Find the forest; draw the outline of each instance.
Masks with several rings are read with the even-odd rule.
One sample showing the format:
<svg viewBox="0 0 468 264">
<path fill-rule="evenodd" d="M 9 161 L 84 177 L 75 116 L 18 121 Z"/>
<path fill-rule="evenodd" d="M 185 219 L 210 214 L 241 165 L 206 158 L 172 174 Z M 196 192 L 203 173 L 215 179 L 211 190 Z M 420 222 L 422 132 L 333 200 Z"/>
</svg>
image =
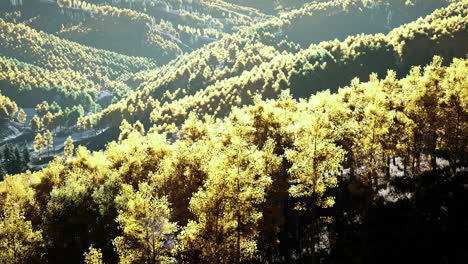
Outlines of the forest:
<svg viewBox="0 0 468 264">
<path fill-rule="evenodd" d="M 100 264 L 257 263 L 367 264 L 372 263 L 468 263 L 468 252 L 463 242 L 468 235 L 468 21 L 468 0 L 73 0 L 8 0 L 0 2 L 0 263 Z"/>
</svg>

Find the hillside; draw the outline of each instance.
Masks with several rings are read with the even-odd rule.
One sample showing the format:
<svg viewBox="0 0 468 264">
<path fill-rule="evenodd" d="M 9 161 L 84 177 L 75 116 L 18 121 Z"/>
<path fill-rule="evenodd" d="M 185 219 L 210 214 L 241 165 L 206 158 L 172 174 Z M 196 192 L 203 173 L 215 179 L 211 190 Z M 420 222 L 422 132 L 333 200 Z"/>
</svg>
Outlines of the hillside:
<svg viewBox="0 0 468 264">
<path fill-rule="evenodd" d="M 200 264 L 209 263 L 268 264 L 468 263 L 467 250 L 462 242 L 468 235 L 468 78 L 468 0 L 60 0 L 6 0 L 0 2 L 0 263 L 99 264 Z"/>
<path fill-rule="evenodd" d="M 360 35 L 348 38 L 342 42 L 337 41 L 323 42 L 296 53 L 281 54 L 272 47 L 250 47 L 247 43 L 242 50 L 247 54 L 255 54 L 255 57 L 237 53 L 232 57 L 239 61 L 232 62 L 223 68 L 218 68 L 213 77 L 209 76 L 198 78 L 181 64 L 176 64 L 177 71 L 162 68 L 160 72 L 169 74 L 157 76 L 156 82 L 144 84 L 144 89 L 119 104 L 112 105 L 96 116 L 90 116 L 82 123 L 89 124 L 91 119 L 99 127 L 111 126 L 118 127 L 124 118 L 133 123 L 137 120 L 147 124 L 150 112 L 153 123 L 174 129 L 192 112 L 202 114 L 206 113 L 222 116 L 227 113 L 232 106 L 241 106 L 252 102 L 252 95 L 259 93 L 265 98 L 274 98 L 282 89 L 290 88 L 293 94 L 303 98 L 325 89 L 335 90 L 355 77 L 365 80 L 373 72 L 383 75 L 389 69 L 395 69 L 399 75 L 406 74 L 412 65 L 425 65 L 433 55 L 440 55 L 449 60 L 455 57 L 463 57 L 468 50 L 464 44 L 467 39 L 467 2 L 460 2 L 435 12 L 425 18 L 395 29 L 387 35 Z M 221 58 L 213 58 L 212 53 L 205 53 L 206 68 L 197 69 L 196 73 L 205 75 L 205 71 L 212 71 L 223 57 L 228 57 L 227 52 L 221 49 L 211 48 L 220 51 Z M 204 65 L 199 61 L 193 61 L 188 57 L 186 65 Z M 193 79 L 202 81 L 198 87 L 193 85 Z M 339 71 L 341 78 L 330 78 Z M 202 55 L 190 54 L 199 60 Z M 240 74 L 232 74 L 230 67 L 235 71 Z M 161 98 L 158 102 L 149 98 Z M 425 53 L 412 57 L 419 52 Z M 237 52 L 237 48 L 229 48 Z M 256 57 L 256 61 L 249 61 Z M 423 44 L 425 48 L 419 49 Z"/>
</svg>

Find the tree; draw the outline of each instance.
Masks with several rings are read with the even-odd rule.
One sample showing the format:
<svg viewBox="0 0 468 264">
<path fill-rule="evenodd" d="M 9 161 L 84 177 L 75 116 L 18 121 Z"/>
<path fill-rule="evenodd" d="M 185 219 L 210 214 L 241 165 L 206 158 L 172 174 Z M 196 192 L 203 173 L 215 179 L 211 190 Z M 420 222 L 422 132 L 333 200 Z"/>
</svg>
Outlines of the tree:
<svg viewBox="0 0 468 264">
<path fill-rule="evenodd" d="M 22 157 L 23 165 L 22 163 L 23 171 L 25 171 L 29 169 L 30 158 L 31 160 L 29 149 L 27 144 L 25 144 L 25 145 L 22 152 Z"/>
<path fill-rule="evenodd" d="M 437 165 L 436 160 L 438 148 L 440 144 L 439 139 L 443 131 L 443 125 L 446 121 L 441 116 L 443 113 L 438 100 L 444 98 L 442 83 L 446 69 L 442 65 L 442 57 L 435 56 L 431 64 L 425 68 L 422 78 L 419 74 L 414 74 L 417 80 L 413 85 L 408 85 L 408 95 L 411 99 L 405 109 L 411 119 L 415 120 L 416 124 L 414 133 L 418 140 L 422 145 L 423 151 L 425 151 L 429 159 L 431 168 L 436 171 Z M 417 160 L 420 159 L 418 154 Z"/>
<path fill-rule="evenodd" d="M 49 105 L 47 101 L 43 101 L 43 102 L 37 105 L 36 105 L 35 109 L 38 114 L 38 115 L 42 116 L 48 112 L 49 110 Z"/>
<path fill-rule="evenodd" d="M 46 129 L 51 129 L 53 124 L 53 121 L 54 117 L 51 112 L 48 111 L 43 117 L 42 120 L 43 128 Z"/>
<path fill-rule="evenodd" d="M 140 263 L 148 264 L 163 263 L 174 263 L 175 245 L 174 234 L 177 229 L 176 224 L 169 222 L 170 214 L 169 206 L 167 199 L 154 197 L 152 189 L 147 183 L 141 183 L 136 191 L 129 185 L 124 186 L 122 193 L 116 198 L 116 202 L 119 209 L 119 213 L 117 220 L 122 231 L 122 236 L 117 237 L 114 241 L 121 263 L 135 264 Z"/>
<path fill-rule="evenodd" d="M 6 118 L 10 119 L 10 118 L 14 117 L 14 116 L 18 110 L 17 105 L 14 101 L 10 100 L 8 97 L 2 96 L 0 93 L 0 119 Z"/>
<path fill-rule="evenodd" d="M 447 74 L 441 86 L 443 89 L 443 96 L 439 100 L 439 105 L 441 109 L 439 118 L 444 121 L 442 124 L 442 134 L 440 142 L 441 144 L 441 150 L 447 153 L 448 159 L 454 171 L 458 163 L 464 164 L 463 156 L 466 152 L 468 147 L 468 139 L 467 135 L 468 127 L 468 79 L 463 77 L 468 75 L 468 69 L 466 60 L 455 59 L 450 68 L 447 69 Z"/>
<path fill-rule="evenodd" d="M 17 174 L 22 172 L 23 170 L 23 161 L 22 156 L 19 151 L 18 146 L 15 145 L 13 153 L 14 154 L 14 158 L 12 166 L 12 173 L 10 174 Z"/>
<path fill-rule="evenodd" d="M 138 120 L 137 120 L 133 126 L 133 129 L 138 132 L 142 135 L 146 134 L 145 133 L 145 129 L 142 123 Z"/>
<path fill-rule="evenodd" d="M 69 113 L 65 112 L 66 119 L 66 123 L 68 126 L 72 126 L 77 123 L 78 119 L 83 116 L 84 116 L 84 109 L 82 105 L 76 105 L 68 112 Z"/>
<path fill-rule="evenodd" d="M 25 109 L 20 109 L 18 113 L 18 116 L 17 117 L 19 122 L 23 124 L 23 128 L 24 127 L 27 119 L 27 115 L 24 110 Z"/>
<path fill-rule="evenodd" d="M 90 248 L 89 252 L 85 252 L 84 254 L 85 260 L 85 264 L 104 264 L 104 262 L 102 260 L 102 253 L 100 249 L 98 249 Z"/>
<path fill-rule="evenodd" d="M 207 168 L 208 178 L 202 188 L 190 200 L 190 209 L 196 217 L 188 223 L 180 235 L 181 247 L 186 253 L 188 259 L 191 252 L 199 252 L 203 262 L 214 263 L 235 263 L 255 259 L 257 253 L 258 225 L 262 215 L 257 206 L 264 201 L 267 189 L 271 184 L 271 179 L 265 172 L 266 166 L 261 152 L 254 146 L 250 145 L 237 135 L 234 127 L 227 127 L 225 140 L 229 143 L 224 147 L 216 145 L 220 148 L 213 152 L 218 154 L 213 156 Z"/>
<path fill-rule="evenodd" d="M 41 159 L 41 154 L 43 150 L 45 147 L 45 141 L 41 134 L 39 133 L 37 133 L 34 142 L 34 150 L 37 154 L 38 152 L 39 159 Z"/>
<path fill-rule="evenodd" d="M 13 171 L 12 164 L 14 159 L 14 155 L 13 148 L 11 144 L 7 144 L 4 149 L 3 152 L 3 162 L 4 168 L 7 173 L 11 173 L 12 169 Z"/>
<path fill-rule="evenodd" d="M 32 226 L 31 222 L 27 221 L 20 210 L 19 206 L 11 204 L 5 207 L 3 215 L 0 219 L 0 260 L 5 263 L 17 264 L 28 263 L 40 263 L 43 255 L 44 243 L 42 237 L 41 231 L 35 231 Z"/>
<path fill-rule="evenodd" d="M 48 130 L 47 129 L 44 133 L 44 143 L 47 148 L 48 152 L 48 156 L 50 153 L 50 148 L 54 146 L 53 136 L 51 132 Z"/>
<path fill-rule="evenodd" d="M 62 109 L 60 105 L 55 101 L 53 101 L 53 102 L 50 106 L 48 110 L 53 114 L 56 114 L 62 111 Z"/>
<path fill-rule="evenodd" d="M 3 181 L 4 177 L 8 174 L 4 167 L 4 165 L 1 161 L 0 163 L 0 181 Z"/>
<path fill-rule="evenodd" d="M 74 154 L 74 149 L 73 140 L 71 136 L 69 136 L 64 144 L 64 154 L 66 158 L 71 158 Z"/>
<path fill-rule="evenodd" d="M 42 130 L 42 126 L 43 126 L 40 118 L 36 115 L 34 115 L 30 122 L 30 126 L 33 131 L 37 132 L 41 130 Z"/>
<path fill-rule="evenodd" d="M 129 134 L 133 131 L 133 127 L 130 124 L 126 119 L 124 119 L 121 124 L 119 128 L 121 132 L 120 131 L 119 137 L 119 141 L 121 141 L 127 138 L 128 138 Z"/>
</svg>

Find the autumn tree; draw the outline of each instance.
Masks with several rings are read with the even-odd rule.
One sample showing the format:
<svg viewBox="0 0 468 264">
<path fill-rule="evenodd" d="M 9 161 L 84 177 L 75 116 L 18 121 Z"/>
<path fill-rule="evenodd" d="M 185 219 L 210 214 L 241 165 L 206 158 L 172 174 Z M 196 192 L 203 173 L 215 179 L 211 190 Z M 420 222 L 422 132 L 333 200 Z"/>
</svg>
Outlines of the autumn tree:
<svg viewBox="0 0 468 264">
<path fill-rule="evenodd" d="M 37 132 L 43 129 L 43 125 L 40 118 L 36 115 L 34 115 L 30 122 L 29 126 L 30 126 L 33 131 Z"/>
<path fill-rule="evenodd" d="M 176 224 L 169 222 L 170 210 L 166 199 L 154 197 L 152 189 L 149 185 L 142 183 L 136 192 L 130 185 L 124 186 L 122 193 L 116 199 L 117 205 L 119 209 L 119 213 L 117 220 L 122 231 L 122 236 L 117 237 L 114 241 L 121 263 L 143 263 L 147 264 L 160 263 L 173 263 L 176 249 L 175 240 Z"/>
<path fill-rule="evenodd" d="M 4 96 L 0 94 L 0 119 L 7 118 L 9 119 L 14 117 L 14 116 L 18 110 L 17 104 L 9 98 Z"/>
<path fill-rule="evenodd" d="M 89 252 L 85 252 L 84 255 L 85 259 L 84 263 L 87 264 L 104 264 L 104 262 L 102 260 L 102 253 L 100 249 L 90 248 Z"/>
<path fill-rule="evenodd" d="M 64 156 L 67 158 L 71 158 L 74 154 L 74 147 L 73 140 L 70 135 L 66 140 L 64 144 Z"/>
<path fill-rule="evenodd" d="M 49 110 L 49 105 L 47 101 L 43 101 L 43 102 L 37 105 L 36 105 L 35 109 L 38 115 L 41 116 L 45 115 Z"/>
<path fill-rule="evenodd" d="M 26 263 L 42 263 L 42 259 L 44 252 L 44 242 L 42 236 L 41 231 L 34 230 L 30 221 L 26 220 L 18 205 L 13 204 L 4 208 L 6 209 L 0 217 L 0 260 L 5 263 L 17 264 Z"/>
<path fill-rule="evenodd" d="M 42 122 L 44 130 L 45 129 L 52 129 L 54 118 L 54 117 L 51 112 L 47 111 L 42 118 Z"/>
<path fill-rule="evenodd" d="M 27 119 L 27 115 L 24 110 L 25 109 L 21 108 L 18 113 L 18 114 L 17 118 L 19 122 L 23 124 L 24 127 L 25 124 Z"/>
<path fill-rule="evenodd" d="M 50 148 L 53 147 L 54 147 L 54 143 L 53 136 L 50 130 L 46 130 L 44 133 L 44 138 L 43 136 L 44 142 L 44 146 L 47 147 L 48 155 L 50 154 Z"/>
<path fill-rule="evenodd" d="M 233 127 L 227 129 L 226 142 L 228 147 L 213 152 L 220 153 L 213 158 L 207 168 L 208 177 L 202 189 L 195 194 L 190 202 L 190 208 L 196 216 L 196 220 L 190 221 L 179 237 L 181 242 L 189 257 L 191 252 L 199 250 L 200 257 L 206 262 L 227 263 L 238 263 L 255 258 L 257 253 L 258 225 L 262 215 L 257 206 L 264 201 L 266 190 L 271 183 L 271 178 L 265 174 L 264 160 L 260 151 L 254 146 L 248 145 L 246 141 L 235 134 Z"/>
<path fill-rule="evenodd" d="M 37 133 L 35 137 L 34 144 L 34 151 L 38 154 L 39 158 L 40 160 L 42 152 L 46 145 L 46 143 L 44 139 L 40 133 Z"/>
</svg>

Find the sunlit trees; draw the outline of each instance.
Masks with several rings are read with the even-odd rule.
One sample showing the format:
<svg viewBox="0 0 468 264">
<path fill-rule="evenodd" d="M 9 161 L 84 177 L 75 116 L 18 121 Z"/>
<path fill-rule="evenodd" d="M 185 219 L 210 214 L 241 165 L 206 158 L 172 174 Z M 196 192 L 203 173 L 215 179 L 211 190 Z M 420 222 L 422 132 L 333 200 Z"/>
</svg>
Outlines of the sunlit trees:
<svg viewBox="0 0 468 264">
<path fill-rule="evenodd" d="M 12 118 L 16 113 L 18 110 L 17 104 L 8 98 L 0 94 L 0 119 L 8 118 Z"/>
<path fill-rule="evenodd" d="M 44 243 L 41 232 L 42 231 L 34 230 L 30 221 L 25 218 L 24 214 L 19 206 L 14 204 L 12 204 L 4 208 L 4 212 L 0 216 L 0 260 L 5 263 L 17 264 L 26 263 L 42 263 L 42 259 L 44 252 Z"/>
<path fill-rule="evenodd" d="M 53 127 L 54 122 L 54 117 L 48 110 L 47 112 L 42 118 L 42 122 L 44 130 L 45 129 L 52 129 Z"/>
<path fill-rule="evenodd" d="M 5 56 L 14 57 L 21 61 L 27 62 L 49 70 L 72 69 L 86 76 L 97 78 L 96 73 L 97 72 L 107 75 L 113 80 L 119 75 L 128 72 L 135 72 L 154 67 L 155 63 L 151 60 L 139 57 L 130 57 L 104 50 L 100 50 L 62 39 L 50 34 L 43 32 L 34 30 L 25 24 L 13 24 L 0 19 L 0 42 L 2 49 L 1 55 Z"/>
<path fill-rule="evenodd" d="M 40 160 L 42 152 L 46 145 L 46 143 L 43 137 L 40 133 L 37 133 L 35 137 L 34 144 L 34 150 L 38 155 Z"/>
<path fill-rule="evenodd" d="M 36 115 L 34 115 L 30 122 L 29 126 L 30 126 L 33 131 L 37 132 L 41 130 L 42 130 L 43 126 L 41 119 Z"/>
<path fill-rule="evenodd" d="M 147 264 L 160 263 L 173 263 L 176 248 L 175 241 L 176 224 L 170 222 L 170 209 L 166 199 L 154 197 L 152 189 L 149 185 L 143 183 L 138 186 L 138 191 L 133 190 L 131 186 L 127 185 L 123 188 L 122 192 L 116 199 L 117 206 L 119 209 L 119 214 L 117 220 L 122 231 L 122 236 L 117 237 L 114 242 L 121 263 L 143 263 Z"/>
<path fill-rule="evenodd" d="M 468 129 L 468 88 L 468 79 L 462 76 L 468 76 L 468 69 L 466 60 L 455 59 L 452 67 L 448 68 L 445 74 L 443 82 L 440 86 L 444 87 L 442 98 L 439 98 L 440 116 L 439 118 L 443 120 L 442 125 L 442 133 L 439 148 L 447 153 L 449 161 L 454 167 L 459 163 L 463 163 L 463 153 L 467 151 L 468 139 L 466 132 Z"/>
<path fill-rule="evenodd" d="M 18 113 L 18 114 L 17 118 L 19 122 L 23 124 L 24 127 L 25 124 L 27 119 L 27 115 L 23 109 L 21 108 Z"/>
<path fill-rule="evenodd" d="M 64 156 L 67 158 L 69 158 L 73 156 L 74 154 L 74 147 L 73 140 L 70 135 L 66 140 L 64 144 Z"/>
<path fill-rule="evenodd" d="M 266 175 L 261 152 L 253 146 L 249 146 L 243 139 L 233 133 L 225 139 L 230 148 L 218 150 L 219 156 L 214 158 L 207 167 L 208 178 L 203 188 L 195 194 L 190 203 L 190 208 L 196 216 L 196 221 L 190 221 L 182 233 L 181 239 L 185 249 L 189 252 L 193 250 L 200 250 L 201 257 L 204 261 L 222 263 L 237 263 L 255 258 L 257 253 L 258 223 L 261 218 L 261 214 L 258 210 L 257 206 L 264 201 L 266 190 L 271 183 L 270 177 Z"/>
<path fill-rule="evenodd" d="M 40 116 L 44 116 L 49 110 L 49 105 L 47 101 L 43 101 L 42 103 L 36 105 L 35 109 L 38 115 Z"/>
<path fill-rule="evenodd" d="M 84 255 L 85 260 L 84 263 L 87 264 L 104 264 L 104 262 L 102 260 L 102 253 L 100 249 L 90 248 L 89 252 L 86 252 Z"/>
<path fill-rule="evenodd" d="M 44 141 L 44 146 L 47 147 L 48 155 L 50 154 L 50 148 L 54 147 L 54 143 L 53 136 L 51 132 L 52 131 L 46 130 L 44 133 L 43 139 Z"/>
<path fill-rule="evenodd" d="M 250 34 L 242 38 L 228 38 L 216 48 L 202 49 L 198 52 L 188 54 L 165 66 L 164 70 L 159 69 L 135 75 L 133 79 L 142 90 L 122 101 L 105 109 L 97 115 L 86 117 L 97 121 L 100 127 L 110 126 L 117 128 L 125 118 L 132 123 L 143 116 L 145 125 L 147 115 L 139 114 L 153 112 L 149 121 L 160 126 L 157 130 L 164 130 L 173 123 L 180 125 L 190 111 L 202 115 L 206 113 L 224 118 L 234 106 L 252 103 L 249 94 L 261 93 L 268 98 L 275 98 L 281 89 L 290 88 L 294 96 L 307 97 L 316 92 L 327 89 L 334 91 L 346 85 L 356 76 L 366 82 L 371 73 L 375 72 L 382 76 L 390 69 L 395 69 L 399 76 L 406 74 L 412 65 L 425 65 L 435 54 L 443 54 L 448 60 L 456 56 L 464 57 L 467 47 L 450 45 L 462 42 L 464 20 L 462 10 L 467 9 L 467 3 L 457 2 L 422 19 L 395 29 L 387 35 L 380 34 L 351 36 L 342 41 L 327 41 L 314 45 L 300 52 L 280 52 L 275 44 L 268 45 L 259 41 L 252 43 Z M 228 63 L 220 70 L 209 70 L 208 62 L 216 50 L 217 56 L 228 59 L 230 49 L 234 46 L 242 47 L 243 41 L 248 43 L 236 53 L 236 62 Z M 423 60 L 418 59 L 405 49 L 419 45 L 419 35 L 427 47 L 421 50 Z M 151 97 L 161 101 L 158 109 L 147 103 Z M 144 107 L 143 111 L 132 112 L 128 110 L 141 103 Z M 179 87 L 186 87 L 185 92 L 175 91 Z M 326 5 L 339 5 L 341 10 L 341 4 L 327 2 Z M 340 78 L 336 78 L 336 72 L 340 72 Z M 190 72 L 189 77 L 185 77 L 185 72 Z"/>
</svg>

